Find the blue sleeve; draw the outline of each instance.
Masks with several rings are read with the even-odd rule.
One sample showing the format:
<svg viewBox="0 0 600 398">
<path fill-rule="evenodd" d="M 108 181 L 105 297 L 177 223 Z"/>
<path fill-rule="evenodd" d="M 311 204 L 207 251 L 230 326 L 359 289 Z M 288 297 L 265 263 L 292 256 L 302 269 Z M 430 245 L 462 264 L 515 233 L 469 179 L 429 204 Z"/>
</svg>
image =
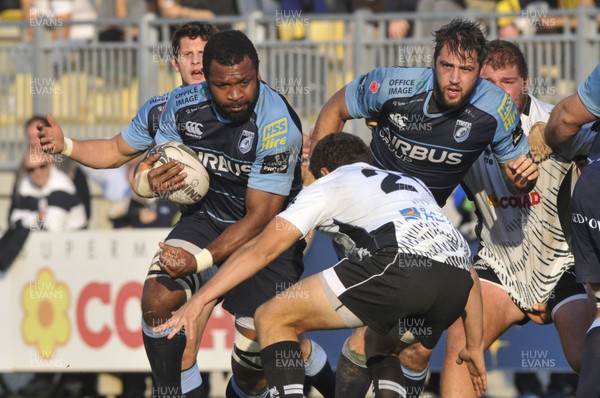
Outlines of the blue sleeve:
<svg viewBox="0 0 600 398">
<path fill-rule="evenodd" d="M 290 192 L 297 163 L 302 151 L 302 134 L 300 129 L 283 99 L 275 92 L 267 86 L 261 83 L 260 97 L 256 107 L 257 121 L 257 129 L 259 137 L 256 149 L 256 159 L 252 166 L 247 187 L 267 192 L 287 196 Z"/>
<path fill-rule="evenodd" d="M 520 114 L 516 105 L 512 100 L 509 95 L 503 92 L 502 98 L 494 114 L 497 119 L 497 127 L 492 144 L 492 150 L 494 155 L 501 164 L 514 159 L 523 154 L 528 154 L 530 149 L 527 138 L 521 127 Z"/>
<path fill-rule="evenodd" d="M 383 104 L 391 98 L 410 97 L 421 91 L 428 89 L 432 83 L 431 75 L 431 69 L 424 68 L 381 67 L 373 70 L 363 75 L 352 81 L 346 86 L 345 99 L 346 105 L 350 115 L 354 118 L 365 118 L 374 117 L 379 114 Z"/>
<path fill-rule="evenodd" d="M 127 127 L 121 132 L 122 137 L 129 146 L 141 152 L 145 151 L 151 147 L 153 139 L 152 138 L 149 131 L 148 120 L 151 110 L 156 106 L 158 106 L 166 101 L 166 96 L 156 96 L 144 103 Z"/>
<path fill-rule="evenodd" d="M 577 92 L 582 102 L 589 111 L 596 117 L 600 118 L 600 64 L 598 64 L 586 80 L 586 81 L 579 86 Z"/>
</svg>

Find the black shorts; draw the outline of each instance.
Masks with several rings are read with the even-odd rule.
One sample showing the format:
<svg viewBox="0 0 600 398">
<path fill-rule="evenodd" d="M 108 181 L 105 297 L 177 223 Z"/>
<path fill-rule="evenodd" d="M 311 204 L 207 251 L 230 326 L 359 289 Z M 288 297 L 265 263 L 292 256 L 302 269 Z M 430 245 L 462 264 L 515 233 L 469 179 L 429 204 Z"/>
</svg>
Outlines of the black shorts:
<svg viewBox="0 0 600 398">
<path fill-rule="evenodd" d="M 299 280 L 304 270 L 303 261 L 303 251 L 305 247 L 305 240 L 300 240 L 266 267 L 250 278 L 233 289 L 224 296 L 223 308 L 237 316 L 246 317 L 253 317 L 256 309 L 262 304 L 291 286 Z M 183 217 L 174 227 L 168 236 L 167 240 L 183 241 L 182 245 L 185 249 L 185 241 L 199 248 L 204 248 L 222 233 L 222 229 L 218 228 L 203 212 L 199 211 L 191 215 Z M 193 294 L 201 287 L 202 281 L 198 273 L 178 279 L 178 282 Z M 202 273 L 202 280 L 207 278 L 206 273 Z"/>
<path fill-rule="evenodd" d="M 585 286 L 577 282 L 575 274 L 571 268 L 563 273 L 549 296 L 548 303 L 549 312 L 553 312 L 555 307 L 565 301 L 570 301 L 575 296 L 586 295 Z M 478 256 L 475 256 L 474 261 L 474 267 L 480 279 L 490 282 L 497 285 L 504 290 L 505 290 L 502 283 L 492 268 L 482 259 Z M 523 322 L 520 322 L 521 325 L 527 323 L 530 319 L 526 317 Z"/>
<path fill-rule="evenodd" d="M 575 259 L 575 269 L 578 281 L 584 283 L 600 283 L 600 207 L 597 202 L 600 197 L 600 169 L 592 168 L 588 165 L 579 179 L 574 189 L 572 203 L 572 240 L 573 252 Z"/>
<path fill-rule="evenodd" d="M 373 256 L 357 260 L 344 259 L 333 267 L 323 272 L 323 277 L 328 286 L 345 307 L 349 310 L 365 324 L 380 334 L 386 334 L 396 328 L 412 332 L 415 338 L 428 348 L 433 348 L 442 334 L 463 312 L 473 281 L 468 271 L 420 256 L 399 253 L 395 250 L 382 249 Z"/>
</svg>

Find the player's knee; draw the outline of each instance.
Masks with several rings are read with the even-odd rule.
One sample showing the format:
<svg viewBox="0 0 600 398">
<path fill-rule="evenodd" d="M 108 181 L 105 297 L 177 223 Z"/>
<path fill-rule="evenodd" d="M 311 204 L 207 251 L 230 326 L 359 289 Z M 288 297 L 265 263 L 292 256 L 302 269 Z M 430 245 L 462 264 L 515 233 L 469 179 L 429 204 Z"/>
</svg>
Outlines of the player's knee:
<svg viewBox="0 0 600 398">
<path fill-rule="evenodd" d="M 186 300 L 185 292 L 179 286 L 175 281 L 170 281 L 177 286 L 170 286 L 169 281 L 158 281 L 157 278 L 145 280 L 141 302 L 143 317 L 144 321 L 149 325 L 162 323 L 171 317 L 172 311 L 174 311 L 184 304 Z"/>
<path fill-rule="evenodd" d="M 406 367 L 412 370 L 423 370 L 428 366 L 432 350 L 425 347 L 422 344 L 416 343 L 409 346 L 402 350 L 400 354 L 400 359 L 402 364 Z"/>
<path fill-rule="evenodd" d="M 248 337 L 236 327 L 231 362 L 233 377 L 235 388 L 240 390 L 248 395 L 257 396 L 265 392 L 267 386 L 261 359 L 260 354 L 260 346 L 256 340 Z M 255 325 L 258 325 L 255 317 Z"/>
<path fill-rule="evenodd" d="M 281 325 L 281 321 L 278 316 L 274 312 L 274 307 L 270 302 L 266 302 L 259 306 L 255 312 L 254 318 L 257 328 L 264 330 L 269 330 L 272 326 L 277 325 Z"/>
</svg>

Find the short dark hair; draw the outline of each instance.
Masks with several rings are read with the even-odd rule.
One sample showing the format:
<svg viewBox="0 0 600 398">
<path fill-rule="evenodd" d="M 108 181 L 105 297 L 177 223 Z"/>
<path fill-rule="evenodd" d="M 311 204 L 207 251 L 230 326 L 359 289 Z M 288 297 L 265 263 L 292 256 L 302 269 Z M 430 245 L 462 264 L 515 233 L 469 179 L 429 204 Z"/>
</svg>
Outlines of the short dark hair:
<svg viewBox="0 0 600 398">
<path fill-rule="evenodd" d="M 487 55 L 484 64 L 491 66 L 495 70 L 497 70 L 505 67 L 516 66 L 519 74 L 524 79 L 528 79 L 528 67 L 524 56 L 521 50 L 516 44 L 500 39 L 496 39 L 489 43 Z"/>
<path fill-rule="evenodd" d="M 219 31 L 219 30 L 216 26 L 206 22 L 200 21 L 193 21 L 191 22 L 181 23 L 174 32 L 172 37 L 171 50 L 173 56 L 177 56 L 181 43 L 181 39 L 187 37 L 193 40 L 199 37 L 204 41 L 208 41 L 213 35 Z"/>
<path fill-rule="evenodd" d="M 203 73 L 208 80 L 211 65 L 213 60 L 221 65 L 228 66 L 236 65 L 242 62 L 245 57 L 249 57 L 255 70 L 258 72 L 259 61 L 257 52 L 253 44 L 247 36 L 240 31 L 234 30 L 222 31 L 217 33 L 208 41 L 204 50 L 203 61 Z"/>
<path fill-rule="evenodd" d="M 25 121 L 24 128 L 27 129 L 32 123 L 36 122 L 40 122 L 43 123 L 45 127 L 50 127 L 50 124 L 45 116 L 39 115 L 34 115 Z"/>
<path fill-rule="evenodd" d="M 464 61 L 470 53 L 475 52 L 477 58 L 477 62 L 481 65 L 486 57 L 488 42 L 484 35 L 478 22 L 456 18 L 433 33 L 435 45 L 434 56 L 434 63 L 439 55 L 443 47 L 447 46 L 449 51 L 460 59 Z"/>
<path fill-rule="evenodd" d="M 354 135 L 343 132 L 329 134 L 319 141 L 315 147 L 310 158 L 309 169 L 316 179 L 322 177 L 320 170 L 324 167 L 331 171 L 336 169 L 341 166 L 358 162 L 372 163 L 371 153 L 368 147 L 362 139 Z"/>
</svg>

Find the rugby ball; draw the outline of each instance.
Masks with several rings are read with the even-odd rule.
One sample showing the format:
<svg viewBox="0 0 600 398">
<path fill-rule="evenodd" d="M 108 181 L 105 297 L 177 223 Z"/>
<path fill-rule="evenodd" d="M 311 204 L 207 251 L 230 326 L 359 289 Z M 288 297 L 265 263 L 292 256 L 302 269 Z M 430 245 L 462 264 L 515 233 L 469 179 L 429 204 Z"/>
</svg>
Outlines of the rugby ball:
<svg viewBox="0 0 600 398">
<path fill-rule="evenodd" d="M 154 163 L 153 168 L 159 167 L 173 160 L 181 162 L 184 166 L 183 172 L 187 174 L 184 180 L 185 184 L 182 188 L 168 193 L 166 197 L 173 202 L 182 205 L 188 205 L 196 203 L 202 200 L 207 194 L 209 187 L 209 176 L 207 171 L 198 158 L 197 154 L 190 147 L 178 142 L 168 142 L 157 145 L 150 150 L 149 157 L 159 152 L 160 158 Z"/>
</svg>

